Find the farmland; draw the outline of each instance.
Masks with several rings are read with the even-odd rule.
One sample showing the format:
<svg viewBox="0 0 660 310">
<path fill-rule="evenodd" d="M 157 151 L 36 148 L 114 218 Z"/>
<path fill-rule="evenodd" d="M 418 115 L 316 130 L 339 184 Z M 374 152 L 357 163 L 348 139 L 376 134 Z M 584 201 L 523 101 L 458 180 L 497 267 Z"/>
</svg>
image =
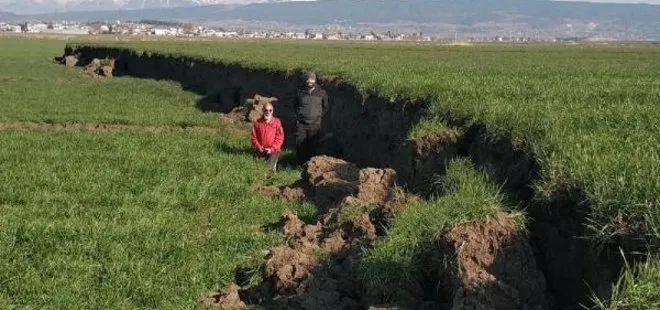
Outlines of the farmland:
<svg viewBox="0 0 660 310">
<path fill-rule="evenodd" d="M 84 79 L 77 70 L 56 65 L 49 58 L 63 54 L 63 42 L 4 39 L 2 52 L 0 120 L 57 123 L 95 123 L 149 126 L 201 126 L 217 130 L 220 135 L 140 132 L 117 133 L 73 132 L 54 133 L 13 129 L 2 132 L 4 174 L 0 191 L 6 249 L 0 257 L 4 266 L 22 266 L 2 269 L 0 303 L 24 305 L 79 305 L 183 307 L 201 291 L 224 286 L 231 281 L 230 273 L 242 258 L 253 258 L 266 247 L 282 241 L 279 236 L 250 229 L 274 221 L 285 206 L 311 215 L 310 206 L 284 203 L 245 192 L 258 178 L 261 166 L 244 153 L 230 151 L 247 147 L 245 137 L 219 125 L 213 114 L 200 112 L 194 108 L 197 97 L 174 81 L 132 78 L 130 74 L 109 80 Z M 557 208 L 557 197 L 572 196 L 559 207 L 584 209 L 587 217 L 577 225 L 582 230 L 562 232 L 587 237 L 597 245 L 622 246 L 625 251 L 656 252 L 658 243 L 660 172 L 658 111 L 660 55 L 655 46 L 434 46 L 403 44 L 359 44 L 226 41 L 197 43 L 171 42 L 94 43 L 136 53 L 149 51 L 170 57 L 190 56 L 242 67 L 253 72 L 290 72 L 295 69 L 315 69 L 323 79 L 341 80 L 394 101 L 417 97 L 429 103 L 427 118 L 409 128 L 408 138 L 417 140 L 437 132 L 454 132 L 461 141 L 475 128 L 483 128 L 482 138 L 507 141 L 514 149 L 532 157 L 538 174 L 509 189 L 496 170 L 510 163 L 487 154 L 509 150 L 466 151 L 459 155 L 466 160 L 451 161 L 439 191 L 419 205 L 400 212 L 391 222 L 387 235 L 366 252 L 361 271 L 367 288 L 384 297 L 419 280 L 420 256 L 439 234 L 468 221 L 491 218 L 503 210 L 512 210 L 517 237 L 533 226 L 540 209 Z M 657 302 L 657 263 L 652 262 L 627 274 L 614 295 L 624 307 Z M 284 170 L 280 182 L 292 181 L 299 170 Z M 200 226 L 215 232 L 199 242 Z M 484 176 L 468 163 L 475 162 L 491 176 Z M 531 187 L 532 195 L 526 198 L 521 187 Z M 81 296 L 108 296 L 87 301 Z M 532 217 L 530 225 L 521 215 L 527 213 Z M 132 291 L 117 289 L 137 284 Z M 61 285 L 72 276 L 77 282 Z M 649 289 L 637 290 L 636 281 Z M 552 267 L 538 267 L 551 274 Z"/>
<path fill-rule="evenodd" d="M 617 215 L 640 218 L 651 214 L 650 220 L 656 221 L 658 201 L 657 193 L 660 188 L 660 161 L 657 139 L 660 126 L 654 119 L 658 113 L 657 103 L 660 98 L 660 86 L 656 72 L 659 66 L 656 47 L 609 47 L 579 46 L 558 48 L 543 46 L 434 47 L 419 45 L 367 45 L 252 43 L 212 44 L 160 43 L 103 44 L 141 50 L 148 50 L 177 55 L 190 55 L 258 68 L 288 70 L 296 68 L 315 69 L 327 76 L 339 76 L 355 83 L 362 89 L 375 91 L 390 97 L 422 97 L 432 101 L 434 112 L 485 123 L 492 131 L 516 141 L 525 141 L 525 145 L 544 165 L 543 176 L 538 185 L 538 192 L 549 194 L 561 187 L 577 185 L 585 188 L 594 220 L 604 226 Z"/>
<path fill-rule="evenodd" d="M 102 81 L 83 78 L 78 72 L 64 70 L 49 59 L 62 51 L 62 41 L 6 41 L 2 40 L 0 68 L 3 124 L 18 120 L 62 124 L 76 122 L 88 124 L 106 123 L 159 126 L 180 126 L 181 122 L 209 127 L 217 133 L 154 132 L 134 130 L 126 131 L 65 130 L 54 132 L 36 129 L 5 129 L 0 132 L 0 214 L 0 308 L 51 308 L 55 309 L 86 308 L 152 308 L 189 309 L 202 292 L 224 285 L 231 281 L 235 267 L 252 259 L 268 246 L 282 242 L 278 233 L 264 233 L 260 226 L 275 221 L 286 205 L 266 197 L 253 195 L 247 188 L 262 177 L 265 166 L 255 161 L 244 150 L 246 136 L 226 134 L 213 116 L 200 114 L 194 107 L 195 96 L 170 83 L 143 81 L 131 78 Z M 283 169 L 278 177 L 284 180 L 296 177 L 296 172 Z M 288 206 L 304 214 L 313 212 L 310 206 Z"/>
</svg>

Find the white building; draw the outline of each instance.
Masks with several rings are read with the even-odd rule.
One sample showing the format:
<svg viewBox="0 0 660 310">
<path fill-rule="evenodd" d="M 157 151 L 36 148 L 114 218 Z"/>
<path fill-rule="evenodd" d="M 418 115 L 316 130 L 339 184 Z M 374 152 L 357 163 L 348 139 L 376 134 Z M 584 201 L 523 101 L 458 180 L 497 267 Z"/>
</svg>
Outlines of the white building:
<svg viewBox="0 0 660 310">
<path fill-rule="evenodd" d="M 38 33 L 44 31 L 48 29 L 48 25 L 43 23 L 39 23 L 37 24 L 28 24 L 28 32 L 34 33 Z"/>
<path fill-rule="evenodd" d="M 70 28 L 61 30 L 62 35 L 63 34 L 74 35 L 86 35 L 88 34 L 88 30 L 84 28 Z"/>
<path fill-rule="evenodd" d="M 172 35 L 170 29 L 159 28 L 155 28 L 152 30 L 152 34 L 158 36 L 163 36 Z"/>
<path fill-rule="evenodd" d="M 218 36 L 221 37 L 238 37 L 238 33 L 233 31 L 228 31 L 230 32 L 218 32 Z"/>
</svg>

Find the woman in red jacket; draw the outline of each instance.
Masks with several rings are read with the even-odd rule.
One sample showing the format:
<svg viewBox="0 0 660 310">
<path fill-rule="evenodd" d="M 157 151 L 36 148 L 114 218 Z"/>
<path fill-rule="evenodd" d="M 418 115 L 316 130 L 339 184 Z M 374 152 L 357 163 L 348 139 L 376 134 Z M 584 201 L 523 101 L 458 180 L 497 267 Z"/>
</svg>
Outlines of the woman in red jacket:
<svg viewBox="0 0 660 310">
<path fill-rule="evenodd" d="M 272 172 L 276 172 L 277 164 L 280 155 L 281 149 L 284 139 L 284 131 L 280 119 L 274 116 L 273 115 L 273 105 L 270 103 L 266 103 L 263 108 L 263 117 L 254 122 L 251 135 L 251 142 L 252 146 L 255 151 L 257 156 L 263 158 L 268 158 L 268 164 Z"/>
</svg>

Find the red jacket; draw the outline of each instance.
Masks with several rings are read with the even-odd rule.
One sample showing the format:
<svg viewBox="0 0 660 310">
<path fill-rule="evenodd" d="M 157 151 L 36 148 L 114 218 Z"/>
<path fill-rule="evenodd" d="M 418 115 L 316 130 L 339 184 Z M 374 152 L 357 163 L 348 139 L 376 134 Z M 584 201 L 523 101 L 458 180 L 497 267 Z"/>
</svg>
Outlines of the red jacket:
<svg viewBox="0 0 660 310">
<path fill-rule="evenodd" d="M 272 148 L 274 152 L 280 152 L 284 139 L 284 131 L 280 119 L 274 116 L 273 116 L 270 122 L 266 122 L 265 118 L 261 118 L 254 122 L 251 135 L 251 143 L 254 149 L 259 150 L 263 148 Z"/>
</svg>

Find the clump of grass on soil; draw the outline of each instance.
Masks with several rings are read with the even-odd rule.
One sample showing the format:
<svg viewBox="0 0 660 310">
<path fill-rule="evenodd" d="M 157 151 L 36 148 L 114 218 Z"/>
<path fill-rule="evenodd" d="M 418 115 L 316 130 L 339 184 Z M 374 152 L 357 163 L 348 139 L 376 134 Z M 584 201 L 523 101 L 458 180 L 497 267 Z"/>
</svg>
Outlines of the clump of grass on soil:
<svg viewBox="0 0 660 310">
<path fill-rule="evenodd" d="M 361 266 L 361 273 L 367 287 L 372 294 L 397 298 L 396 293 L 419 286 L 424 271 L 421 264 L 426 248 L 453 226 L 468 221 L 483 220 L 503 210 L 502 197 L 497 187 L 490 184 L 485 173 L 477 171 L 469 159 L 459 158 L 449 162 L 446 176 L 441 180 L 441 186 L 445 191 L 444 195 L 421 202 L 416 206 L 407 208 L 396 215 L 389 227 L 386 237 L 374 247 L 365 251 L 365 257 Z M 518 216 L 518 219 L 523 226 L 523 216 Z"/>
<path fill-rule="evenodd" d="M 429 135 L 436 133 L 445 132 L 450 132 L 456 135 L 460 135 L 460 130 L 457 128 L 453 128 L 447 125 L 445 121 L 441 118 L 437 116 L 432 116 L 423 119 L 412 128 L 409 137 L 412 140 L 417 140 Z"/>
</svg>

